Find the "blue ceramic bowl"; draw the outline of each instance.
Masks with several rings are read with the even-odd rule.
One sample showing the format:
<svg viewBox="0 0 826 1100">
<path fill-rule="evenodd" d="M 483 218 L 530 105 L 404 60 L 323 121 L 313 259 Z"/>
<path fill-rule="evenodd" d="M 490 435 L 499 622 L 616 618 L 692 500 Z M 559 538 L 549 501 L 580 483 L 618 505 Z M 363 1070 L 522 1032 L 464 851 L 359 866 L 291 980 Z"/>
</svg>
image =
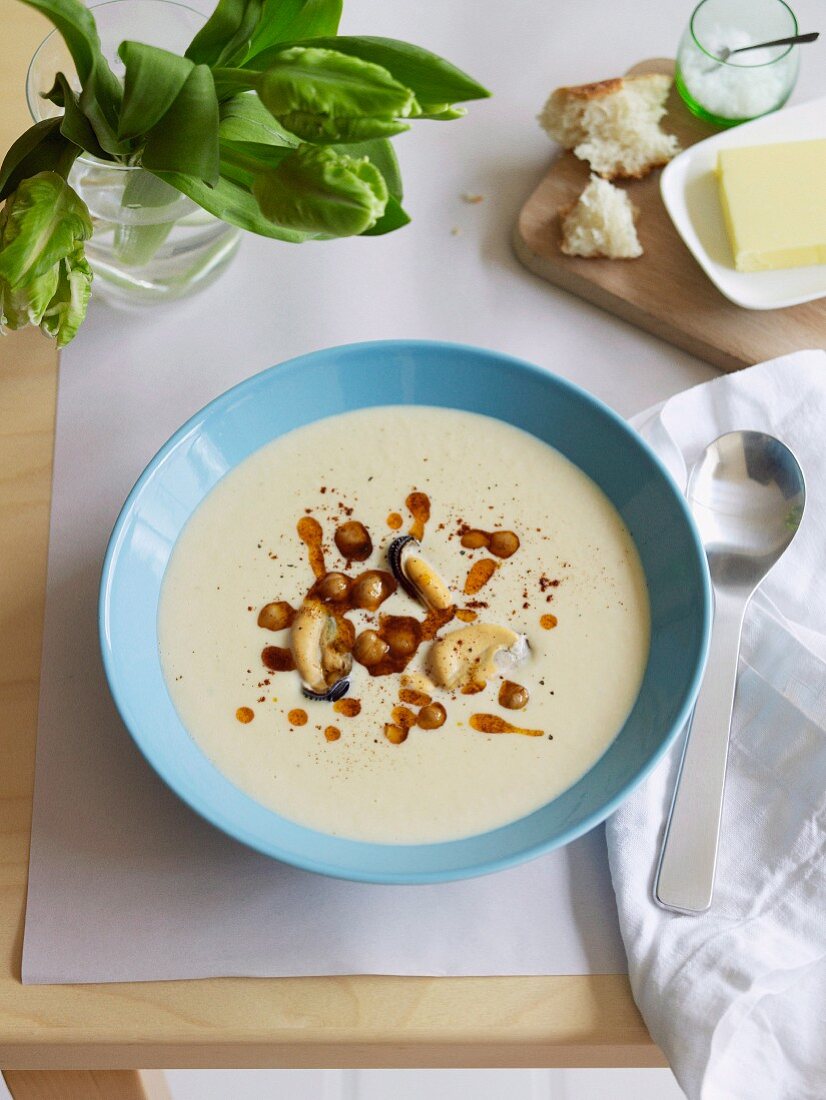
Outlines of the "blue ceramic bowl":
<svg viewBox="0 0 826 1100">
<path fill-rule="evenodd" d="M 654 454 L 616 414 L 577 387 L 525 362 L 471 347 L 415 341 L 390 341 L 338 347 L 303 356 L 259 374 L 217 398 L 182 427 L 150 462 L 129 496 L 116 523 L 105 558 L 100 599 L 100 628 L 104 663 L 111 691 L 126 726 L 155 771 L 195 810 L 230 835 L 268 855 L 310 870 L 351 879 L 387 883 L 426 883 L 497 871 L 569 842 L 607 817 L 654 766 L 685 723 L 700 683 L 710 629 L 710 589 L 705 555 L 683 499 Z M 226 473 L 275 437 L 309 421 L 362 407 L 391 404 L 424 404 L 458 408 L 501 418 L 552 444 L 599 484 L 619 511 L 636 542 L 648 582 L 652 621 L 650 654 L 640 693 L 628 720 L 605 754 L 575 785 L 537 811 L 504 827 L 465 839 L 426 845 L 381 845 L 333 837 L 293 823 L 257 803 L 227 780 L 200 750 L 182 725 L 166 690 L 158 652 L 156 621 L 163 574 L 179 533 L 205 496 Z"/>
</svg>

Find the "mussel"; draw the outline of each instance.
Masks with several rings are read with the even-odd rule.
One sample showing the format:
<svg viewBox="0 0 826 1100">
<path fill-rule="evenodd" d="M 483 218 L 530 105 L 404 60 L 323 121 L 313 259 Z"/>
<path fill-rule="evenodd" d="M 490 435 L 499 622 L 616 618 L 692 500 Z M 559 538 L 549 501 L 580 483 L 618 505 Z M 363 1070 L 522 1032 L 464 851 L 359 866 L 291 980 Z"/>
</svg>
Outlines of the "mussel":
<svg viewBox="0 0 826 1100">
<path fill-rule="evenodd" d="M 445 610 L 453 605 L 453 599 L 449 587 L 438 573 L 421 554 L 420 543 L 409 534 L 392 539 L 387 551 L 388 560 L 393 575 L 408 594 L 432 610 Z"/>
<path fill-rule="evenodd" d="M 348 676 L 352 667 L 352 650 L 354 639 L 354 628 L 349 621 L 333 612 L 319 600 L 308 597 L 297 612 L 292 625 L 291 647 L 297 670 L 301 678 L 303 694 L 309 699 L 333 702 L 343 697 L 349 689 Z"/>
<path fill-rule="evenodd" d="M 515 667 L 528 657 L 528 646 L 526 638 L 507 627 L 491 623 L 477 622 L 462 628 L 451 631 L 434 642 L 428 654 L 427 667 L 428 674 L 436 685 L 450 690 L 467 686 L 483 687 L 492 676 Z"/>
<path fill-rule="evenodd" d="M 323 693 L 317 693 L 310 690 L 305 686 L 302 686 L 302 693 L 308 700 L 317 701 L 336 702 L 348 693 L 350 686 L 350 681 L 346 677 L 335 682 L 332 687 Z"/>
</svg>

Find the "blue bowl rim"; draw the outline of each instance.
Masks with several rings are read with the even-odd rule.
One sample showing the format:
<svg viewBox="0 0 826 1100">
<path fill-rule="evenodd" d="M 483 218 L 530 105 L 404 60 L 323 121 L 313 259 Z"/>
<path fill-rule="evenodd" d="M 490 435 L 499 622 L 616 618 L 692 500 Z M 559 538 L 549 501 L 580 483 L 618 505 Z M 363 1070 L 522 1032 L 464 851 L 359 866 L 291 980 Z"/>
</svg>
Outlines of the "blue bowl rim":
<svg viewBox="0 0 826 1100">
<path fill-rule="evenodd" d="M 262 854 L 303 870 L 345 880 L 379 884 L 430 884 L 459 880 L 497 872 L 527 862 L 575 840 L 606 820 L 658 764 L 689 720 L 702 681 L 709 650 L 712 620 L 712 589 L 705 550 L 687 502 L 664 463 L 646 441 L 615 410 L 577 384 L 531 362 L 492 349 L 446 341 L 398 338 L 385 340 L 365 341 L 316 349 L 261 370 L 219 394 L 186 420 L 151 458 L 129 492 L 113 526 L 102 565 L 98 609 L 99 640 L 103 665 L 111 696 L 120 717 L 139 750 L 155 772 L 187 806 L 225 834 Z M 650 758 L 603 806 L 563 833 L 509 855 L 458 868 L 436 871 L 402 872 L 372 871 L 358 872 L 284 851 L 275 844 L 265 844 L 232 821 L 224 821 L 219 811 L 205 799 L 182 794 L 168 774 L 163 762 L 143 743 L 117 693 L 107 640 L 109 594 L 114 558 L 133 507 L 144 486 L 171 451 L 217 407 L 230 403 L 237 392 L 264 381 L 277 371 L 297 370 L 333 352 L 349 354 L 382 349 L 391 354 L 412 349 L 480 357 L 547 380 L 592 405 L 617 426 L 633 445 L 642 449 L 674 494 L 692 541 L 702 582 L 701 639 L 694 670 L 675 720 Z"/>
</svg>

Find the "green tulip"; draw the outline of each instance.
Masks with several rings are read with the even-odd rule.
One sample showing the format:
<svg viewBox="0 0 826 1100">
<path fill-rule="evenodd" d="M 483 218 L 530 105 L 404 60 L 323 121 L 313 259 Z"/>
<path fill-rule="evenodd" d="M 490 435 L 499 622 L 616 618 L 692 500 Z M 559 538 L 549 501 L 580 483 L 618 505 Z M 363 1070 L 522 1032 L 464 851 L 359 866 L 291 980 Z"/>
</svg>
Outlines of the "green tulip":
<svg viewBox="0 0 826 1100">
<path fill-rule="evenodd" d="M 84 319 L 91 289 L 92 273 L 85 257 L 83 243 L 92 233 L 91 217 L 84 203 L 60 175 L 45 171 L 22 181 L 14 192 L 9 195 L 0 214 L 0 329 L 16 330 L 30 324 L 37 325 L 61 347 L 72 339 Z"/>
<path fill-rule="evenodd" d="M 409 128 L 403 120 L 422 114 L 412 90 L 397 81 L 383 66 L 328 49 L 293 47 L 279 52 L 267 70 L 258 78 L 257 89 L 261 101 L 286 130 L 305 141 L 316 143 L 356 142 L 395 135 Z"/>
<path fill-rule="evenodd" d="M 303 145 L 291 152 L 275 169 L 263 172 L 254 179 L 252 191 L 265 217 L 281 225 L 309 233 L 343 237 L 362 233 L 374 227 L 384 213 L 389 199 L 388 187 L 382 174 L 367 157 L 356 158 L 327 147 Z"/>
</svg>

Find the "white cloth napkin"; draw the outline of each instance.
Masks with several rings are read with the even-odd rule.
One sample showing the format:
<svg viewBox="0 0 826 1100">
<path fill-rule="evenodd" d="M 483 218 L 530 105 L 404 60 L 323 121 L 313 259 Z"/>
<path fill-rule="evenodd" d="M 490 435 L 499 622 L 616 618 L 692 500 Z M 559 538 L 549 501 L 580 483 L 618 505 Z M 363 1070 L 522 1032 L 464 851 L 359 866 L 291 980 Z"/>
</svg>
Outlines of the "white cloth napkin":
<svg viewBox="0 0 826 1100">
<path fill-rule="evenodd" d="M 793 448 L 808 481 L 804 519 L 793 543 L 752 601 L 746 616 L 733 722 L 715 894 L 711 911 L 695 917 L 662 911 L 652 900 L 653 879 L 683 739 L 649 778 L 607 823 L 608 851 L 634 995 L 652 1035 L 666 1053 L 679 1082 L 691 1100 L 824 1100 L 826 1091 L 826 607 L 826 352 L 806 350 L 697 386 L 636 419 L 638 428 L 664 459 L 682 488 L 689 468 L 710 440 L 735 428 L 771 431 Z"/>
</svg>

